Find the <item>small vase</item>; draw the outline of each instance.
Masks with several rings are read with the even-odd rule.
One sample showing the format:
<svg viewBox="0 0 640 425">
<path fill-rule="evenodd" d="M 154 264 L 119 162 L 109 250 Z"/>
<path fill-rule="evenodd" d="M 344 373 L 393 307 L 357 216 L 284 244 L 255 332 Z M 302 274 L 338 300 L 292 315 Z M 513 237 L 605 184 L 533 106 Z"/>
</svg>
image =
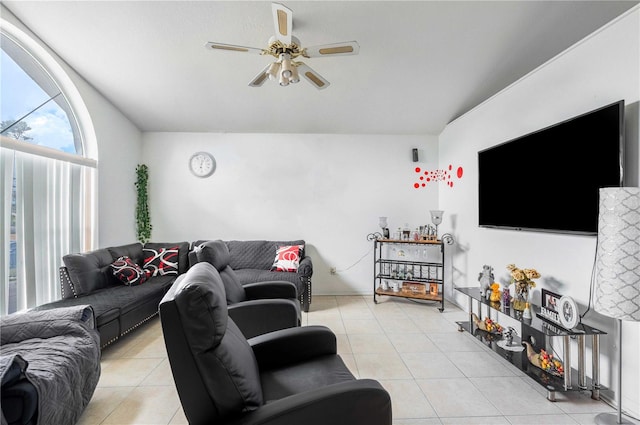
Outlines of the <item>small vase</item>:
<svg viewBox="0 0 640 425">
<path fill-rule="evenodd" d="M 516 310 L 520 311 L 524 311 L 527 303 L 528 303 L 529 294 L 529 290 L 528 285 L 525 284 L 523 285 L 516 281 L 515 288 L 515 296 L 512 303 L 512 307 Z"/>
<path fill-rule="evenodd" d="M 510 306 L 511 298 L 509 288 L 504 288 L 503 293 L 503 305 L 505 308 L 509 308 Z"/>
</svg>

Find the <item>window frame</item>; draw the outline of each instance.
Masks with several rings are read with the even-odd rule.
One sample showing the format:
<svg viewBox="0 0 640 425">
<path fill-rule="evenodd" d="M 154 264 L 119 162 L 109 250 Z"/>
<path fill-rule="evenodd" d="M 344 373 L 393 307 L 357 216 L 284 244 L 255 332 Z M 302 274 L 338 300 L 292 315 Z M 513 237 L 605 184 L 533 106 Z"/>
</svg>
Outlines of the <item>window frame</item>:
<svg viewBox="0 0 640 425">
<path fill-rule="evenodd" d="M 98 223 L 97 217 L 98 163 L 97 139 L 89 112 L 76 86 L 69 75 L 73 70 L 65 71 L 63 63 L 35 36 L 18 21 L 15 25 L 6 19 L 15 19 L 2 4 L 0 7 L 4 16 L 0 17 L 0 32 L 25 52 L 48 76 L 67 102 L 56 102 L 67 115 L 77 153 L 69 153 L 50 147 L 35 144 L 0 135 L 0 146 L 8 151 L 21 152 L 45 158 L 83 166 L 92 172 L 82 173 L 78 180 L 84 187 L 81 204 L 84 212 L 84 221 L 73 224 L 83 230 L 81 243 L 81 250 L 91 250 L 97 247 Z M 9 282 L 1 284 L 0 293 L 2 297 L 0 308 L 0 315 L 8 314 L 9 298 Z M 44 300 L 44 302 L 53 301 L 60 298 L 60 287 L 58 279 L 52 279 L 45 290 L 55 294 L 53 299 Z M 30 297 L 17 301 L 17 312 L 42 303 L 43 299 L 34 301 Z M 5 272 L 9 274 L 9 249 L 5 249 L 1 261 L 6 264 Z M 23 282 L 17 277 L 18 291 L 30 290 L 33 285 Z M 3 236 L 2 243 L 9 242 L 12 232 L 8 229 L 0 229 Z M 56 257 L 52 261 L 62 266 L 62 258 L 55 254 L 48 254 Z M 32 78 L 32 76 L 19 61 L 14 60 L 19 67 Z M 11 207 L 3 205 L 3 214 L 11 214 Z M 3 181 L 6 173 L 10 170 L 3 170 Z M 38 79 L 33 80 L 42 87 Z M 18 265 L 25 259 L 18 259 Z M 5 235 L 5 230 L 9 230 L 9 235 Z M 7 221 L 6 217 L 2 217 L 3 222 Z"/>
</svg>

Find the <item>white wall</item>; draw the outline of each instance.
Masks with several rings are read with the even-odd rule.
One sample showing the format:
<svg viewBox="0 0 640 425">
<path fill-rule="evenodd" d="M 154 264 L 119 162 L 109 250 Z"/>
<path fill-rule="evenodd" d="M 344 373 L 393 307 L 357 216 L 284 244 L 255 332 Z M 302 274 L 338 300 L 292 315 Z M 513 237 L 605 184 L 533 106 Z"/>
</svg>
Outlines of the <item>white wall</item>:
<svg viewBox="0 0 640 425">
<path fill-rule="evenodd" d="M 626 186 L 638 186 L 638 103 L 640 92 L 640 10 L 636 8 L 576 45 L 449 125 L 439 137 L 440 162 L 458 162 L 464 165 L 466 178 L 452 191 L 440 191 L 439 199 L 441 210 L 457 212 L 448 216 L 443 226 L 454 233 L 458 241 L 453 255 L 455 284 L 459 286 L 478 286 L 477 277 L 484 263 L 494 266 L 497 280 L 508 282 L 505 266 L 513 262 L 521 267 L 533 267 L 541 272 L 540 286 L 573 296 L 584 312 L 588 303 L 596 240 L 594 236 L 576 236 L 479 228 L 477 220 L 477 151 L 481 150 L 621 99 L 625 99 L 627 106 Z M 623 339 L 623 406 L 637 416 L 640 411 L 640 363 L 639 359 L 640 323 L 624 322 Z M 599 315 L 592 310 L 583 321 L 610 333 L 602 339 L 602 380 L 605 387 L 616 388 L 614 320 Z M 505 185 L 504 203 L 495 208 L 515 208 L 517 201 Z M 528 206 L 544 213 L 552 213 L 553 206 L 533 202 Z M 468 305 L 463 296 L 456 300 L 462 308 Z M 504 164 L 507 171 L 512 164 Z M 536 305 L 540 296 L 537 290 Z M 609 391 L 604 396 L 613 397 Z"/>
<path fill-rule="evenodd" d="M 143 133 L 143 157 L 150 170 L 150 209 L 154 241 L 166 241 L 208 239 L 265 239 L 270 240 L 305 239 L 314 263 L 313 294 L 341 294 L 372 293 L 373 244 L 366 239 L 367 234 L 378 230 L 378 216 L 388 216 L 391 229 L 409 222 L 413 227 L 429 222 L 429 211 L 437 206 L 437 183 L 420 190 L 413 187 L 416 178 L 415 167 L 434 168 L 437 163 L 437 138 L 428 136 L 276 134 Z M 192 176 L 187 166 L 190 155 L 201 150 L 211 152 L 217 160 L 217 171 L 209 178 L 202 179 Z M 418 148 L 422 155 L 419 163 L 412 162 L 411 148 Z M 329 267 L 337 267 L 338 275 L 329 274 Z"/>
<path fill-rule="evenodd" d="M 135 219 L 136 191 L 134 183 L 136 179 L 135 166 L 141 162 L 142 152 L 141 144 L 142 134 L 124 115 L 83 79 L 76 75 L 75 82 L 89 110 L 94 125 L 98 148 L 98 247 L 105 247 L 130 243 L 136 241 L 136 223 Z"/>
</svg>

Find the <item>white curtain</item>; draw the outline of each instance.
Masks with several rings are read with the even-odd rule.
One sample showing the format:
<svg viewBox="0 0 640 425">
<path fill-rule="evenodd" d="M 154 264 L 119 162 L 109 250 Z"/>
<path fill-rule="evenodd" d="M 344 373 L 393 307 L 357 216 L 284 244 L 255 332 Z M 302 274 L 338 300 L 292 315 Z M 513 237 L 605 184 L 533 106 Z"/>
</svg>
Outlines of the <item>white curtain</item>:
<svg viewBox="0 0 640 425">
<path fill-rule="evenodd" d="M 92 247 L 91 210 L 91 190 L 95 172 L 93 167 L 2 148 L 2 197 L 4 217 L 10 216 L 7 209 L 11 207 L 12 180 L 15 174 L 15 204 L 16 208 L 15 231 L 11 232 L 4 221 L 2 236 L 3 253 L 9 245 L 11 236 L 15 238 L 16 256 L 15 298 L 9 300 L 9 276 L 7 255 L 3 255 L 4 259 L 0 264 L 3 280 L 2 297 L 2 315 L 56 300 L 61 297 L 58 271 L 62 263 L 62 257 L 69 253 L 86 251 Z"/>
<path fill-rule="evenodd" d="M 0 305 L 0 315 L 4 315 L 8 312 L 9 304 L 9 285 L 10 251 L 11 227 L 11 199 L 13 175 L 13 151 L 0 148 L 0 175 L 1 181 L 0 192 L 0 204 L 2 212 L 2 217 L 0 223 L 0 240 L 2 243 L 0 251 L 2 253 L 0 257 L 0 299 L 2 302 Z"/>
</svg>

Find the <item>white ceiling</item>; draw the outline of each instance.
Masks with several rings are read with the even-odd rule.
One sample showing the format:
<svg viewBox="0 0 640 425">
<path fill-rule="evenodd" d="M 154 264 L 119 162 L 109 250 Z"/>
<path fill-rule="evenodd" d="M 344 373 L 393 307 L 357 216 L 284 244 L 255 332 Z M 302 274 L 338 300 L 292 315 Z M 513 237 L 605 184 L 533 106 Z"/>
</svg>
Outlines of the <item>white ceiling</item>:
<svg viewBox="0 0 640 425">
<path fill-rule="evenodd" d="M 293 11 L 293 34 L 300 39 L 302 47 L 354 40 L 360 44 L 359 56 L 309 58 L 304 61 L 332 84 L 320 92 L 304 81 L 284 88 L 268 80 L 261 88 L 247 87 L 248 82 L 271 61 L 269 56 L 206 50 L 203 45 L 209 41 L 263 48 L 274 33 L 270 1 L 3 1 L 4 5 L 143 131 L 173 131 L 263 133 L 430 134 L 439 134 L 445 125 L 637 4 L 631 1 L 281 1 Z"/>
</svg>

